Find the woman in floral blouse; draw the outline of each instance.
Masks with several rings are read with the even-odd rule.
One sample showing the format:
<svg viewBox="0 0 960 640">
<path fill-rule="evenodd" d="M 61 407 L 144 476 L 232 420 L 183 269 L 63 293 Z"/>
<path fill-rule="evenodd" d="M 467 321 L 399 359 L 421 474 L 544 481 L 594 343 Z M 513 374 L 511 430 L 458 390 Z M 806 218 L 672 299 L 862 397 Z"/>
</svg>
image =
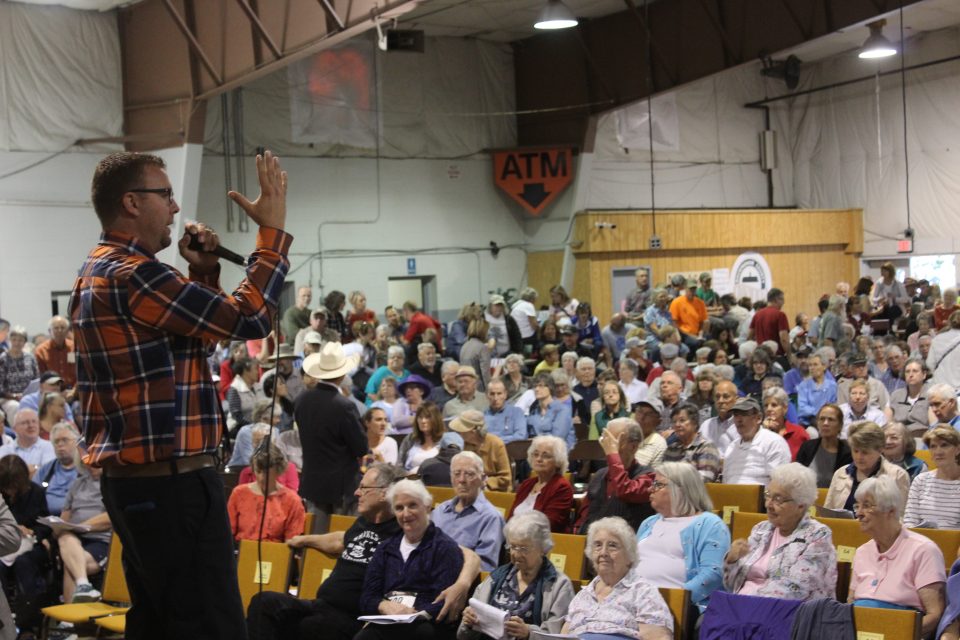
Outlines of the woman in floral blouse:
<svg viewBox="0 0 960 640">
<path fill-rule="evenodd" d="M 600 634 L 625 637 L 637 640 L 670 640 L 673 636 L 673 619 L 669 609 L 657 589 L 631 569 L 637 564 L 637 547 L 633 529 L 621 517 L 601 518 L 590 525 L 587 535 L 586 550 L 597 576 L 575 596 L 570 606 L 562 633 L 575 635 Z"/>
<path fill-rule="evenodd" d="M 835 550 L 830 529 L 825 525 L 809 518 L 807 511 L 817 498 L 816 476 L 812 470 L 798 463 L 791 463 L 774 469 L 765 493 L 768 521 L 756 524 L 747 540 L 741 539 L 735 540 L 725 558 L 724 569 L 724 587 L 729 593 L 800 600 L 835 597 L 837 577 Z"/>
</svg>

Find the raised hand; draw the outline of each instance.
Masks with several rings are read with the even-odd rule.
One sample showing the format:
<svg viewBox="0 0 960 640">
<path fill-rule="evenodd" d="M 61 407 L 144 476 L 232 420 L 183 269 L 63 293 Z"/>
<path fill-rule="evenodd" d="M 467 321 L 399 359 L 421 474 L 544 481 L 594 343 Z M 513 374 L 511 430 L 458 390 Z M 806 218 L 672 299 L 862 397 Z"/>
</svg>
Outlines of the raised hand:
<svg viewBox="0 0 960 640">
<path fill-rule="evenodd" d="M 260 226 L 267 226 L 283 230 L 285 224 L 286 210 L 287 173 L 280 168 L 279 160 L 269 149 L 263 156 L 257 155 L 256 164 L 260 188 L 260 193 L 257 199 L 251 203 L 244 195 L 232 190 L 228 192 L 228 196 L 242 208 L 252 220 Z"/>
</svg>

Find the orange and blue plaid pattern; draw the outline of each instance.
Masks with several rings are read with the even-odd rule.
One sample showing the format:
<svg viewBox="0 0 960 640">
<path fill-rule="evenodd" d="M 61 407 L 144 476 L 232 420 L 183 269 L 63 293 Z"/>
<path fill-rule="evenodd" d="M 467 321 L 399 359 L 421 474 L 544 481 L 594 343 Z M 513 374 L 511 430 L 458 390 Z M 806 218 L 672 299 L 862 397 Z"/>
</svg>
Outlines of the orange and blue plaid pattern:
<svg viewBox="0 0 960 640">
<path fill-rule="evenodd" d="M 106 231 L 84 262 L 74 286 L 70 302 L 78 365 L 79 423 L 88 446 L 85 462 L 97 467 L 114 456 L 120 464 L 138 464 L 215 452 L 222 434 L 222 419 L 218 396 L 206 361 L 211 345 L 220 339 L 256 339 L 268 335 L 289 263 L 286 256 L 293 237 L 279 229 L 261 228 L 242 283 L 229 295 L 219 288 L 219 270 L 207 276 L 191 272 L 188 280 L 174 268 L 160 262 L 130 235 Z"/>
</svg>

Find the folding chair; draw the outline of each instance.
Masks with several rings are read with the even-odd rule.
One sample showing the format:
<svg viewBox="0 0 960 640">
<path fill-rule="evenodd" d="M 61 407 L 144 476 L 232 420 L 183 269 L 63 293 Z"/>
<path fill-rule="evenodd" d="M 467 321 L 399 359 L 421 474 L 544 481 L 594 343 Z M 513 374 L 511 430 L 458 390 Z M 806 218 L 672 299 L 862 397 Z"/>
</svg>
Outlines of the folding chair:
<svg viewBox="0 0 960 640">
<path fill-rule="evenodd" d="M 730 514 L 737 511 L 741 511 L 753 513 L 763 513 L 763 485 L 742 485 L 715 483 L 706 483 L 706 488 L 715 508 L 722 514 L 725 523 L 730 524 Z"/>
<path fill-rule="evenodd" d="M 862 634 L 876 634 L 871 637 L 887 640 L 920 640 L 921 626 L 921 615 L 919 611 L 874 608 L 866 607 L 854 607 L 854 622 L 858 636 Z"/>
<path fill-rule="evenodd" d="M 346 531 L 353 525 L 356 520 L 356 516 L 338 515 L 330 515 L 329 532 L 342 531 Z"/>
<path fill-rule="evenodd" d="M 558 534 L 553 534 L 554 546 L 548 554 L 548 559 L 553 563 L 557 570 L 567 575 L 574 584 L 578 584 L 582 578 L 585 554 L 586 536 L 570 534 Z"/>
<path fill-rule="evenodd" d="M 244 611 L 246 611 L 252 597 L 260 591 L 261 583 L 263 591 L 286 592 L 288 585 L 292 554 L 292 550 L 284 543 L 261 541 L 262 557 L 258 567 L 258 542 L 254 540 L 241 540 L 237 564 L 237 575 Z"/>
<path fill-rule="evenodd" d="M 303 566 L 297 594 L 298 598 L 308 600 L 314 599 L 317 589 L 329 576 L 338 559 L 313 548 L 308 548 L 305 553 Z"/>
<path fill-rule="evenodd" d="M 512 492 L 488 491 L 484 491 L 484 495 L 491 504 L 505 517 L 510 508 L 513 504 L 517 495 Z"/>
<path fill-rule="evenodd" d="M 731 540 L 742 539 L 747 539 L 755 525 L 767 519 L 766 514 L 743 512 L 732 512 L 731 533 Z"/>
<path fill-rule="evenodd" d="M 454 495 L 454 491 L 452 487 L 428 486 L 427 489 L 434 498 L 434 508 L 441 503 L 452 498 Z"/>
<path fill-rule="evenodd" d="M 950 529 L 941 529 L 911 528 L 911 530 L 928 538 L 938 545 L 943 553 L 945 564 L 948 574 L 952 565 L 957 558 L 957 552 L 960 547 L 960 530 Z"/>
<path fill-rule="evenodd" d="M 659 592 L 666 602 L 674 618 L 674 636 L 675 640 L 684 640 L 687 623 L 687 615 L 691 605 L 690 598 L 690 592 L 684 589 L 668 588 L 660 588 Z"/>
<path fill-rule="evenodd" d="M 122 615 L 127 611 L 131 600 L 126 583 L 121 560 L 122 546 L 115 532 L 112 537 L 105 571 L 101 602 L 66 604 L 46 607 L 41 610 L 44 616 L 41 626 L 41 638 L 48 638 L 50 625 L 54 621 L 71 623 L 76 625 L 90 622 L 104 616 Z"/>
</svg>

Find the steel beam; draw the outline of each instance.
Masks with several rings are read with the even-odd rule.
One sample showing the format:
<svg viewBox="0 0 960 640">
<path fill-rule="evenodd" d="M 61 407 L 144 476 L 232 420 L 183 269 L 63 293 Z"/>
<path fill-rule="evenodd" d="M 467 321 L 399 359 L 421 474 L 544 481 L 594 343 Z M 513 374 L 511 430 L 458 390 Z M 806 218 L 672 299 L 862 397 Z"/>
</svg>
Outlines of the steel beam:
<svg viewBox="0 0 960 640">
<path fill-rule="evenodd" d="M 215 69 L 199 42 L 182 17 L 173 5 L 171 0 L 162 0 L 163 4 L 173 20 L 175 24 L 187 40 L 193 53 L 199 58 L 203 65 L 214 81 L 218 85 L 222 84 L 223 80 L 220 75 Z"/>
<path fill-rule="evenodd" d="M 318 0 L 330 18 L 332 18 L 341 31 L 345 28 L 345 24 L 343 20 L 339 15 L 331 4 L 329 0 Z"/>
<path fill-rule="evenodd" d="M 246 15 L 255 30 L 267 45 L 275 59 L 280 59 L 283 55 L 281 51 L 266 30 L 258 15 L 251 6 L 248 0 L 237 0 L 237 2 Z"/>
</svg>

